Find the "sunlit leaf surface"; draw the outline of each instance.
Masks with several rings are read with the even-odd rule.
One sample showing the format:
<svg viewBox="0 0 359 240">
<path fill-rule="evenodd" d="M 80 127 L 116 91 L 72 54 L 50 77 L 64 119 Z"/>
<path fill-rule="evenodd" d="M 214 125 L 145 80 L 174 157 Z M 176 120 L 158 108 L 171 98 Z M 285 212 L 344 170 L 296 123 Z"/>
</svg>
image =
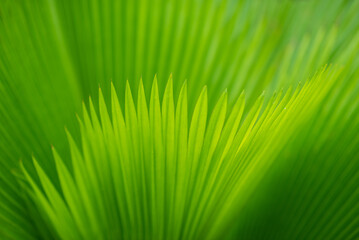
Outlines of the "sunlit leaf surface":
<svg viewBox="0 0 359 240">
<path fill-rule="evenodd" d="M 0 239 L 317 239 L 358 239 L 359 232 L 359 1 L 351 0 L 286 1 L 234 0 L 83 0 L 74 1 L 52 0 L 1 0 L 0 5 Z"/>
</svg>

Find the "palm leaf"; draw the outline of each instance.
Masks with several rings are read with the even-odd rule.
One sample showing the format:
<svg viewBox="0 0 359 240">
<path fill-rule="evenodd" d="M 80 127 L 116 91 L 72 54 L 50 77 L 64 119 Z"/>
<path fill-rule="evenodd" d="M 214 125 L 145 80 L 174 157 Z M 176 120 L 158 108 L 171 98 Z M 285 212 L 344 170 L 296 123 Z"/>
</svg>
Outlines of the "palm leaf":
<svg viewBox="0 0 359 240">
<path fill-rule="evenodd" d="M 98 0 L 63 1 L 55 0 L 17 1 L 2 0 L 0 11 L 0 237 L 7 239 L 28 239 L 53 236 L 62 238 L 115 237 L 129 238 L 140 229 L 137 237 L 154 236 L 161 238 L 180 237 L 185 238 L 216 237 L 220 234 L 235 238 L 353 238 L 357 237 L 357 168 L 358 97 L 359 35 L 358 2 L 341 0 L 330 2 L 324 1 L 210 1 L 144 0 L 128 1 Z M 55 218 L 57 211 L 65 210 L 60 213 L 68 220 L 64 232 L 58 227 L 63 223 Z M 91 99 L 83 103 L 83 115 L 78 126 L 74 114 L 81 111 L 81 99 L 87 99 L 90 94 Z M 340 66 L 312 75 L 327 63 Z M 306 84 L 292 93 L 290 89 L 301 81 Z M 225 208 L 212 209 L 225 201 L 232 201 Z M 56 147 L 58 154 L 52 153 L 51 144 Z M 72 136 L 63 130 L 64 124 Z M 76 190 L 77 197 L 68 194 Z M 84 225 L 93 229 L 87 233 Z M 213 231 L 202 230 L 213 226 Z"/>
</svg>

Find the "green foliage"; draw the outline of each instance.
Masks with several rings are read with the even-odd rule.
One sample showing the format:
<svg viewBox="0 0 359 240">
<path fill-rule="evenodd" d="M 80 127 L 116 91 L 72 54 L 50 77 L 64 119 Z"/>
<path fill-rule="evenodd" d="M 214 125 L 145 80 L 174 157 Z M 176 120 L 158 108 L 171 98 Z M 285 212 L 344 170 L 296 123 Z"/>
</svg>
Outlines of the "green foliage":
<svg viewBox="0 0 359 240">
<path fill-rule="evenodd" d="M 267 106 L 263 108 L 263 95 L 259 98 L 243 118 L 244 94 L 239 97 L 232 111 L 226 117 L 227 92 L 223 93 L 214 107 L 210 117 L 207 110 L 208 106 L 207 87 L 203 89 L 196 103 L 190 124 L 187 123 L 187 82 L 182 86 L 176 108 L 174 106 L 172 77 L 168 82 L 162 102 L 158 94 L 157 78 L 153 83 L 149 104 L 147 104 L 142 81 L 139 86 L 137 104 L 135 104 L 128 83 L 126 89 L 125 111 L 122 112 L 114 86 L 111 95 L 111 106 L 106 106 L 101 90 L 99 96 L 99 117 L 90 98 L 89 110 L 83 107 L 83 120 L 79 119 L 81 134 L 81 149 L 74 141 L 68 132 L 73 175 L 69 171 L 64 162 L 53 148 L 53 153 L 60 182 L 60 190 L 56 189 L 35 159 L 34 162 L 41 184 L 37 185 L 24 168 L 25 174 L 34 192 L 33 199 L 39 212 L 43 213 L 45 219 L 50 219 L 50 225 L 62 239 L 116 238 L 188 239 L 213 238 L 221 234 L 231 220 L 236 219 L 248 204 L 252 192 L 276 161 L 275 168 L 294 163 L 282 162 L 286 158 L 278 158 L 287 145 L 293 144 L 291 138 L 299 136 L 298 129 L 303 130 L 309 128 L 313 115 L 326 105 L 326 99 L 337 83 L 338 79 L 338 71 L 322 71 L 316 75 L 304 87 L 273 96 Z M 111 109 L 111 118 L 107 109 Z"/>
<path fill-rule="evenodd" d="M 0 8 L 0 239 L 146 239 L 293 239 L 356 239 L 359 235 L 359 194 L 358 190 L 359 156 L 359 1 L 341 0 L 329 1 L 189 0 L 83 0 L 73 1 L 51 0 L 1 0 Z M 82 117 L 74 116 L 82 110 Z"/>
</svg>

